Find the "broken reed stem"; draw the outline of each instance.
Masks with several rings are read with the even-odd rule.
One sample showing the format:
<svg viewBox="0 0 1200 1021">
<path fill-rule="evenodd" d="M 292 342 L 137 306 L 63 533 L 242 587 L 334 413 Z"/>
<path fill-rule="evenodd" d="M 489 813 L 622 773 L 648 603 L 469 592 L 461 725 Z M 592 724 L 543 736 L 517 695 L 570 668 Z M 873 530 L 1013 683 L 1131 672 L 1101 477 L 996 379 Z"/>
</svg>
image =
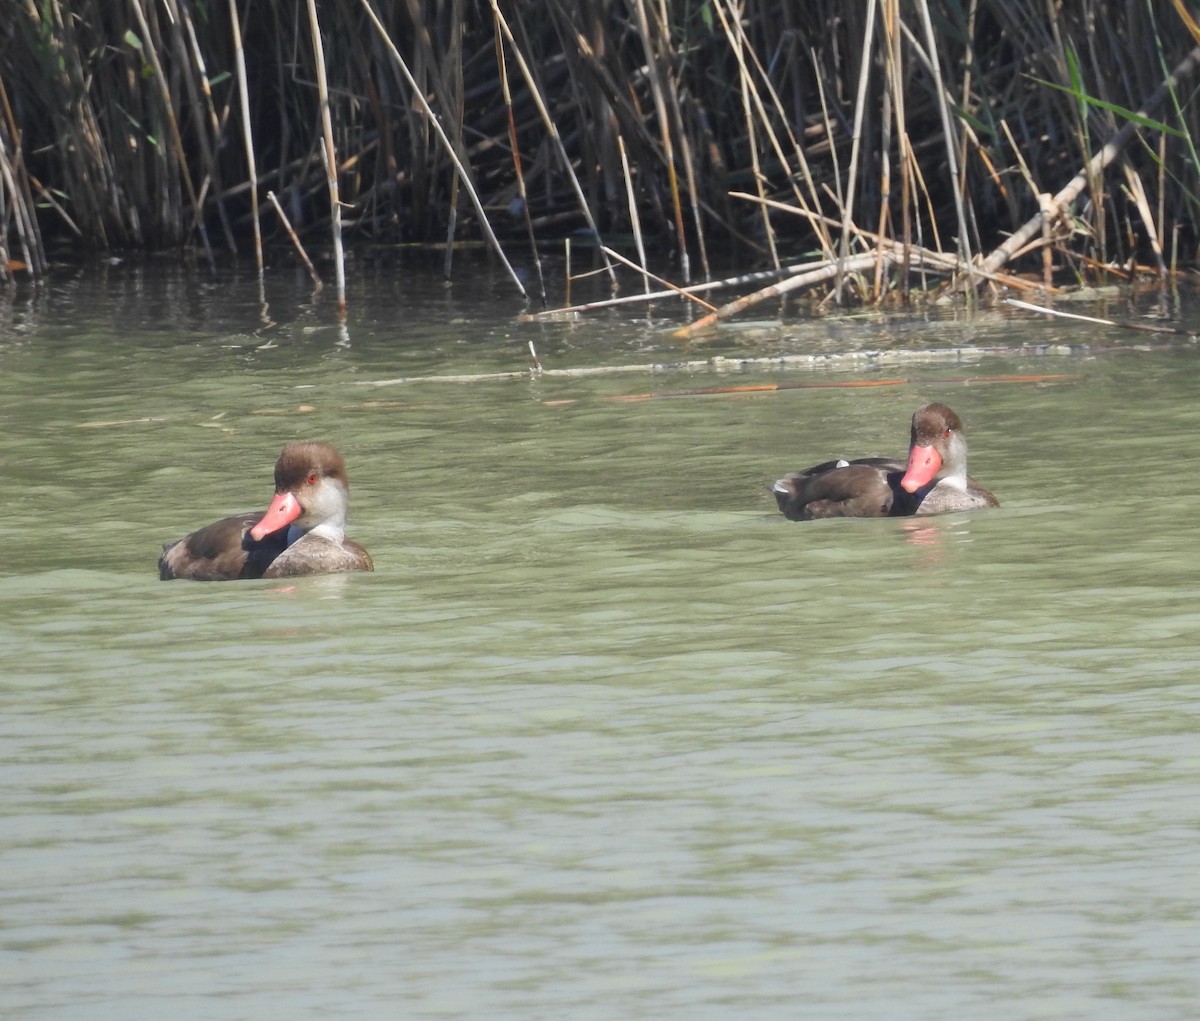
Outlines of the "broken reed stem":
<svg viewBox="0 0 1200 1021">
<path fill-rule="evenodd" d="M 721 321 L 764 301 L 781 297 L 793 291 L 813 284 L 841 278 L 844 274 L 862 272 L 871 269 L 879 257 L 875 252 L 854 257 L 841 258 L 818 269 L 793 276 L 748 295 L 743 296 L 713 311 L 708 315 L 674 331 L 671 335 L 673 339 L 688 339 Z M 891 255 L 884 255 L 890 266 L 892 260 Z"/>
<path fill-rule="evenodd" d="M 679 288 L 674 285 L 666 285 L 669 289 L 652 292 L 625 295 L 573 305 L 569 304 L 569 291 L 567 297 L 567 302 L 563 307 L 525 314 L 519 317 L 523 321 L 533 321 L 586 311 L 598 310 L 633 303 L 641 303 L 681 296 L 694 296 L 717 290 L 772 280 L 795 273 L 807 271 L 825 265 L 825 261 L 787 266 L 776 269 L 764 270 Z M 570 248 L 568 240 L 567 249 L 568 272 Z"/>
<path fill-rule="evenodd" d="M 1126 184 L 1141 217 L 1148 241 L 1151 247 L 1160 276 L 1166 276 L 1166 267 L 1160 242 L 1159 227 L 1150 208 L 1143 183 L 1137 173 L 1126 161 L 1122 167 L 1126 180 Z"/>
<path fill-rule="evenodd" d="M 966 272 L 956 254 L 915 244 L 909 244 L 879 235 L 852 224 L 850 229 L 864 242 L 883 246 L 894 256 L 908 249 L 917 260 L 912 267 L 916 269 L 924 269 L 935 267 L 944 272 L 962 274 Z M 975 269 L 976 274 L 1003 285 L 1021 290 L 1030 290 L 1037 286 L 1026 280 L 997 272 L 987 273 L 981 269 Z M 768 199 L 777 210 L 810 219 L 817 215 Z M 745 193 L 731 192 L 731 197 L 760 202 L 756 196 Z M 838 222 L 826 216 L 826 221 L 834 225 Z M 1038 245 L 1031 245 L 1029 250 L 1035 249 Z"/>
<path fill-rule="evenodd" d="M 605 254 L 609 257 L 641 273 L 680 296 L 692 301 L 713 312 L 718 311 L 715 307 L 702 300 L 686 288 L 677 286 L 647 271 L 612 249 L 604 248 Z"/>
<path fill-rule="evenodd" d="M 324 50 L 316 8 L 316 0 L 307 0 L 307 4 L 317 80 L 322 128 L 322 153 L 327 179 L 331 211 L 331 225 L 334 256 L 338 311 L 343 315 L 346 309 L 344 256 L 342 242 L 341 205 L 327 80 L 326 75 Z"/>
<path fill-rule="evenodd" d="M 296 234 L 288 218 L 279 203 L 273 191 L 267 191 L 267 197 L 275 210 L 284 228 L 315 285 L 320 289 L 323 285 L 321 279 L 308 256 L 299 238 Z"/>
<path fill-rule="evenodd" d="M 1136 120 L 1128 120 L 1123 127 L 1110 137 L 1068 184 L 1051 198 L 1051 208 L 1056 215 L 1067 212 L 1091 180 L 1110 164 L 1134 136 L 1139 126 Z M 1046 215 L 1039 211 L 982 262 L 981 269 L 986 272 L 995 272 L 1040 231 Z M 1174 69 L 1169 76 L 1144 102 L 1136 112 L 1138 117 L 1148 118 L 1174 90 L 1183 79 L 1194 71 L 1200 61 L 1200 46 L 1196 46 Z"/>
</svg>

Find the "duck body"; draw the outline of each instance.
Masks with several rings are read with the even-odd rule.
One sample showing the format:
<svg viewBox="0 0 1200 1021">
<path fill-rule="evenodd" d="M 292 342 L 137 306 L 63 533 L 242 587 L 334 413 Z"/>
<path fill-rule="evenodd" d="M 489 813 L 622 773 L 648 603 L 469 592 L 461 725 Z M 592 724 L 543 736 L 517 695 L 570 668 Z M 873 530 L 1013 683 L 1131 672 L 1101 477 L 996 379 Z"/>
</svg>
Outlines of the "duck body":
<svg viewBox="0 0 1200 1021">
<path fill-rule="evenodd" d="M 165 545 L 158 563 L 161 580 L 185 579 L 207 581 L 286 577 L 373 570 L 373 560 L 361 545 L 345 537 L 349 485 L 343 457 L 331 445 L 313 440 L 286 444 L 275 466 L 275 495 L 266 513 L 250 512 L 228 516 Z"/>
<path fill-rule="evenodd" d="M 943 403 L 921 406 L 913 416 L 908 460 L 874 457 L 850 461 L 842 459 L 828 461 L 778 479 L 772 487 L 780 511 L 792 521 L 832 517 L 875 517 L 929 515 L 999 506 L 995 496 L 966 473 L 966 441 L 959 416 Z"/>
</svg>

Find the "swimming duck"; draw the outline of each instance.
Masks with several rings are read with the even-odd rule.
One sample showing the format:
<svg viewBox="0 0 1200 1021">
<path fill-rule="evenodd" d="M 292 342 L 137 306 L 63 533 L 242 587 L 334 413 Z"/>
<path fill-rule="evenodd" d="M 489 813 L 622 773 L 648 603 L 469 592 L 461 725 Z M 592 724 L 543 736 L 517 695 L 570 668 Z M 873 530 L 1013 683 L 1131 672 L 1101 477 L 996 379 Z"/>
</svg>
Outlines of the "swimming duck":
<svg viewBox="0 0 1200 1021">
<path fill-rule="evenodd" d="M 879 457 L 828 461 L 783 477 L 772 486 L 780 511 L 791 521 L 830 517 L 870 517 L 935 514 L 1000 506 L 994 495 L 967 475 L 967 444 L 958 415 L 944 403 L 931 403 L 918 408 L 912 418 L 908 461 Z"/>
<path fill-rule="evenodd" d="M 343 457 L 331 444 L 317 441 L 302 441 L 285 444 L 274 467 L 275 493 L 266 513 L 248 512 L 224 518 L 165 545 L 159 563 L 160 579 L 224 580 L 267 578 L 373 570 L 373 560 L 361 545 L 345 537 L 349 483 Z"/>
</svg>

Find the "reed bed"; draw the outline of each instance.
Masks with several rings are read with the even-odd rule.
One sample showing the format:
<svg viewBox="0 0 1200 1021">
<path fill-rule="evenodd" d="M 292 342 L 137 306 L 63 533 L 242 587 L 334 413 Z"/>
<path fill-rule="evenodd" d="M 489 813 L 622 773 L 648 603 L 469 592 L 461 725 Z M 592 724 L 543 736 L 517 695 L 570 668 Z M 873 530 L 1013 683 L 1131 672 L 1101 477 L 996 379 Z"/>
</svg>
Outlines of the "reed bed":
<svg viewBox="0 0 1200 1021">
<path fill-rule="evenodd" d="M 823 301 L 876 304 L 955 290 L 967 294 L 1174 273 L 1195 267 L 1200 236 L 1200 105 L 1195 102 L 1200 29 L 1184 0 L 1088 0 L 1056 5 L 1037 0 L 594 0 L 308 0 L 307 5 L 273 0 L 0 0 L 0 275 L 45 273 L 51 252 L 192 249 L 214 262 L 240 253 L 308 261 L 342 281 L 341 245 L 441 245 L 450 276 L 457 247 L 482 242 L 498 255 L 539 253 L 569 237 L 587 246 L 612 283 L 649 291 L 654 275 L 674 278 L 677 287 L 720 278 L 732 266 L 772 275 L 747 292 L 747 273 L 727 278 L 738 298 L 706 314 L 705 323 L 762 300 L 804 290 Z"/>
</svg>

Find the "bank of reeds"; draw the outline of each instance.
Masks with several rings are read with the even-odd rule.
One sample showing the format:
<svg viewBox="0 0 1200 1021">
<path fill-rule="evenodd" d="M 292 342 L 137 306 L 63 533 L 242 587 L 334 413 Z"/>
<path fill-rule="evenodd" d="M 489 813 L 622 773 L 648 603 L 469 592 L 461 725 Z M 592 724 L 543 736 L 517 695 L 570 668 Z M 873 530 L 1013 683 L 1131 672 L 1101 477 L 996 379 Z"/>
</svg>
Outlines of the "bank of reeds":
<svg viewBox="0 0 1200 1021">
<path fill-rule="evenodd" d="M 1200 106 L 1195 101 L 1200 31 L 1185 0 L 940 0 L 594 0 L 325 0 L 304 5 L 276 0 L 0 0 L 0 272 L 44 272 L 48 251 L 197 247 L 214 261 L 261 244 L 328 250 L 337 243 L 486 243 L 499 253 L 572 235 L 608 247 L 683 283 L 735 264 L 780 272 L 779 293 L 799 285 L 786 267 L 801 262 L 806 283 L 837 300 L 873 302 L 936 286 L 974 290 L 1018 272 L 1048 284 L 1193 266 L 1200 241 Z M 612 277 L 643 281 L 617 260 L 608 260 Z"/>
</svg>

